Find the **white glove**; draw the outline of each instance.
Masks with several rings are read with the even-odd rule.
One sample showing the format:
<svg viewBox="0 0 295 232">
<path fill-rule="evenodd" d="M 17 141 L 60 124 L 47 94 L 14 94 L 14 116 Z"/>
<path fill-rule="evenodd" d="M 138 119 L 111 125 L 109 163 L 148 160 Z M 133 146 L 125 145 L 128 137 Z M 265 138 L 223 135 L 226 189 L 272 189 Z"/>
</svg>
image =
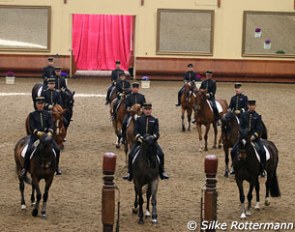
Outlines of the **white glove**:
<svg viewBox="0 0 295 232">
<path fill-rule="evenodd" d="M 256 140 L 256 138 L 253 134 L 250 139 L 252 141 Z"/>
<path fill-rule="evenodd" d="M 125 94 L 122 93 L 120 93 L 119 96 L 121 97 Z"/>
<path fill-rule="evenodd" d="M 210 96 L 210 94 L 208 93 L 206 93 L 206 97 L 209 98 Z"/>
<path fill-rule="evenodd" d="M 142 143 L 143 141 L 143 137 L 141 136 L 139 136 L 137 140 L 138 142 Z"/>
<path fill-rule="evenodd" d="M 48 109 L 50 110 L 54 107 L 52 105 L 48 105 Z"/>
<path fill-rule="evenodd" d="M 237 115 L 241 113 L 241 111 L 239 110 L 235 110 L 234 113 L 237 114 Z"/>
</svg>

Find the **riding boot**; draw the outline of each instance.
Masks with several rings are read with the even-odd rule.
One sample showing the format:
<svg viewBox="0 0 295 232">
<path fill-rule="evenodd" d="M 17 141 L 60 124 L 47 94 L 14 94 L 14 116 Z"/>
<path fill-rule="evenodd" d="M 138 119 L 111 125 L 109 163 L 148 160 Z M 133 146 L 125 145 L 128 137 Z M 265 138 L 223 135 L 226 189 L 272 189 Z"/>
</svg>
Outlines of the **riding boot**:
<svg viewBox="0 0 295 232">
<path fill-rule="evenodd" d="M 132 155 L 130 151 L 128 158 L 128 174 L 124 176 L 123 177 L 124 180 L 132 181 L 133 177 L 132 164 L 133 155 Z"/>
<path fill-rule="evenodd" d="M 61 175 L 62 173 L 60 168 L 59 167 L 60 156 L 60 152 L 58 150 L 56 153 L 56 168 L 55 175 Z"/>
<path fill-rule="evenodd" d="M 164 168 L 164 155 L 162 151 L 163 150 L 159 151 L 158 156 L 160 160 L 159 167 L 159 175 L 162 180 L 167 179 L 169 179 L 169 176 L 165 173 Z"/>
<path fill-rule="evenodd" d="M 174 106 L 178 106 L 177 107 L 181 105 L 181 89 L 178 93 L 178 103 Z"/>
<path fill-rule="evenodd" d="M 30 155 L 31 151 L 30 153 L 29 148 L 26 152 L 24 160 L 24 167 L 21 171 L 21 175 L 22 177 L 26 177 L 26 174 L 30 164 Z"/>
</svg>

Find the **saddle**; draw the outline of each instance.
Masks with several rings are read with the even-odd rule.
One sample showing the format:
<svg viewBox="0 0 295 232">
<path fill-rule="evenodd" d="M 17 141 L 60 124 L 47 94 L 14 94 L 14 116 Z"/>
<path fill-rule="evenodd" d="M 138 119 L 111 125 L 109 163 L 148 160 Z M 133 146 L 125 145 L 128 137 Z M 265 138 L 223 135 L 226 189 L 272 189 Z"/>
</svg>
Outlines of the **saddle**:
<svg viewBox="0 0 295 232">
<path fill-rule="evenodd" d="M 215 101 L 217 111 L 219 112 L 217 113 L 221 113 L 223 110 L 221 104 L 217 101 Z M 213 108 L 214 108 L 213 103 L 213 101 L 207 99 L 207 101 L 212 111 L 214 111 Z"/>
<path fill-rule="evenodd" d="M 135 155 L 134 156 L 132 160 L 132 163 L 133 165 L 136 160 L 141 150 L 141 146 L 137 146 L 134 152 Z M 160 166 L 161 161 L 160 163 L 160 159 L 158 153 L 159 152 L 157 149 L 157 157 L 158 163 Z"/>
<path fill-rule="evenodd" d="M 37 148 L 40 144 L 40 140 L 38 139 L 33 143 L 32 148 L 32 153 L 30 155 L 30 160 L 32 159 L 35 152 Z M 23 149 L 21 153 L 21 155 L 24 159 L 25 157 L 25 155 L 28 148 L 28 142 Z M 52 150 L 56 158 L 56 152 L 52 147 Z"/>
</svg>

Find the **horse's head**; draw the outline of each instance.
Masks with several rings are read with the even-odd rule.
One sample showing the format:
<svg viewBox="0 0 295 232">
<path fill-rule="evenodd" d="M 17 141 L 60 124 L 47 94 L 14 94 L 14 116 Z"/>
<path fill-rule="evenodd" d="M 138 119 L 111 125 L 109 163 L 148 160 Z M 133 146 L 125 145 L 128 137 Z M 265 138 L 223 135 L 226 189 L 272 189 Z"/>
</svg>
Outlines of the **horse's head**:
<svg viewBox="0 0 295 232">
<path fill-rule="evenodd" d="M 207 99 L 206 95 L 207 91 L 208 90 L 199 89 L 196 94 L 195 97 L 195 103 L 196 105 L 195 110 L 197 111 L 201 111 L 203 109 Z"/>
<path fill-rule="evenodd" d="M 153 135 L 146 134 L 143 139 L 142 148 L 142 150 L 145 155 L 145 159 L 146 159 L 150 162 L 152 167 L 156 167 L 155 166 L 157 162 L 157 148 L 156 141 Z"/>
<path fill-rule="evenodd" d="M 227 134 L 230 134 L 233 128 L 233 124 L 235 119 L 236 121 L 235 115 L 232 111 L 228 111 L 228 112 L 224 114 L 221 120 L 222 122 L 222 131 Z"/>
<path fill-rule="evenodd" d="M 138 115 L 138 116 L 142 114 L 141 105 L 139 104 L 134 104 L 133 107 L 132 105 L 128 111 L 129 112 L 131 116 Z"/>
<path fill-rule="evenodd" d="M 62 96 L 64 103 L 64 105 L 65 109 L 70 110 L 72 110 L 74 105 L 74 101 L 75 101 L 74 99 L 75 91 L 71 92 L 70 90 L 65 90 L 67 91 L 63 91 L 62 94 L 64 96 Z"/>
<path fill-rule="evenodd" d="M 64 116 L 65 110 L 59 105 L 55 105 L 52 110 L 52 118 L 54 126 L 54 131 L 56 135 L 58 135 L 60 134 L 60 130 L 61 130 L 63 126 L 64 128 Z"/>
<path fill-rule="evenodd" d="M 240 134 L 238 148 L 238 159 L 243 161 L 247 159 L 249 155 L 250 154 L 254 154 L 255 152 L 249 136 L 247 134 L 246 130 L 242 130 L 241 132 L 240 130 Z"/>
<path fill-rule="evenodd" d="M 47 156 L 51 154 L 52 150 L 52 137 L 47 135 L 48 134 L 44 134 L 39 140 L 40 140 L 40 144 L 37 147 L 37 148 L 36 152 L 40 152 L 41 153 L 46 155 L 44 156 Z"/>
</svg>

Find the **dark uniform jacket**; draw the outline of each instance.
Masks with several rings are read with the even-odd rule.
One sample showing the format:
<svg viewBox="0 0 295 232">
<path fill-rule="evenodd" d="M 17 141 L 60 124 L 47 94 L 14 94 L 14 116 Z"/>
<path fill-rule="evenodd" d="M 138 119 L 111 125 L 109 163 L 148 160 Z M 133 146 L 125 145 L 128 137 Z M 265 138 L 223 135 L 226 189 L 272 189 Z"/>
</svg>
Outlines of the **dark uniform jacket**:
<svg viewBox="0 0 295 232">
<path fill-rule="evenodd" d="M 37 111 L 37 110 L 35 111 L 30 113 L 29 118 L 30 125 L 30 129 L 31 137 L 37 139 L 37 132 L 39 131 L 46 132 L 52 132 L 53 134 L 53 130 L 52 117 L 50 112 L 45 110 L 41 111 Z"/>
<path fill-rule="evenodd" d="M 193 81 L 197 81 L 198 79 L 196 77 L 196 73 L 192 71 L 187 71 L 186 73 L 185 71 L 184 78 L 183 80 L 188 82 Z"/>
<path fill-rule="evenodd" d="M 117 94 L 118 96 L 122 93 L 126 93 L 126 94 L 130 93 L 130 82 L 126 80 L 121 80 L 117 82 L 116 87 Z"/>
<path fill-rule="evenodd" d="M 139 93 L 132 93 L 128 95 L 127 95 L 125 103 L 125 108 L 127 109 L 135 104 L 140 104 L 142 107 L 145 102 L 146 102 L 145 97 L 145 96 Z"/>
<path fill-rule="evenodd" d="M 242 112 L 240 119 L 240 128 L 242 135 L 242 137 L 248 136 L 252 136 L 253 134 L 258 140 L 262 130 L 262 125 L 261 116 L 257 113 L 255 111 L 253 112 L 247 111 L 243 113 Z"/>
<path fill-rule="evenodd" d="M 117 82 L 119 79 L 119 77 L 121 73 L 124 73 L 124 71 L 120 69 L 116 69 L 112 71 L 111 76 L 111 81 L 113 82 Z"/>
<path fill-rule="evenodd" d="M 43 72 L 42 76 L 44 80 L 44 84 L 47 85 L 47 79 L 53 77 L 55 74 L 55 70 L 54 66 L 49 65 L 43 68 Z"/>
<path fill-rule="evenodd" d="M 51 90 L 49 89 L 45 89 L 47 90 L 43 90 L 41 96 L 43 96 L 45 99 L 45 109 L 49 109 L 47 108 L 51 105 L 53 106 L 57 104 L 61 105 L 61 100 L 60 95 L 55 89 Z"/>
<path fill-rule="evenodd" d="M 135 121 L 135 125 L 134 134 L 136 139 L 140 136 L 144 136 L 147 134 L 154 136 L 156 140 L 159 138 L 159 124 L 158 119 L 152 116 L 148 116 L 142 115 Z"/>
<path fill-rule="evenodd" d="M 232 111 L 239 110 L 242 112 L 244 112 L 248 110 L 248 97 L 246 95 L 240 94 L 238 94 L 232 97 L 229 105 L 229 109 Z"/>
<path fill-rule="evenodd" d="M 66 90 L 67 88 L 66 82 L 64 77 L 58 76 L 56 75 L 54 76 L 55 80 L 55 88 L 58 92 L 62 90 Z"/>
<path fill-rule="evenodd" d="M 207 80 L 202 81 L 200 88 L 201 89 L 207 89 L 207 93 L 208 92 L 210 96 L 209 99 L 215 98 L 216 88 L 216 82 L 214 80 L 210 79 L 205 79 Z"/>
</svg>

